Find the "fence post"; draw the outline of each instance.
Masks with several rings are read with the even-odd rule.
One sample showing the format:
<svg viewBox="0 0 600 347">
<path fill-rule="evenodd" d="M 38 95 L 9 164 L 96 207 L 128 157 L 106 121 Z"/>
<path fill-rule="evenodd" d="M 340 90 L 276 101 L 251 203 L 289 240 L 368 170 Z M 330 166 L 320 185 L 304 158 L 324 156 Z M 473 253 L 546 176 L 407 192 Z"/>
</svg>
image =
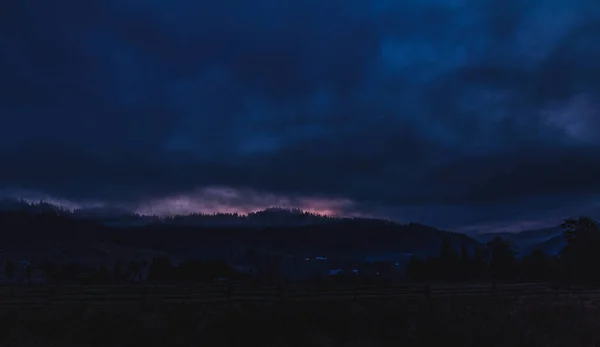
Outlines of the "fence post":
<svg viewBox="0 0 600 347">
<path fill-rule="evenodd" d="M 51 294 L 52 296 L 51 292 L 52 290 L 50 287 L 46 293 L 46 305 L 49 306 L 51 305 Z"/>
<path fill-rule="evenodd" d="M 428 282 L 425 286 L 424 291 L 425 297 L 429 304 L 430 302 L 431 304 L 431 286 Z"/>
<path fill-rule="evenodd" d="M 147 295 L 145 288 L 146 287 L 141 287 L 140 294 L 140 307 L 143 311 L 146 307 Z"/>
<path fill-rule="evenodd" d="M 433 309 L 432 292 L 431 288 L 431 284 L 428 282 L 425 286 L 424 291 L 426 302 L 427 307 L 429 315 L 430 314 L 432 314 Z"/>
<path fill-rule="evenodd" d="M 232 296 L 232 288 L 230 283 L 227 283 L 226 286 L 226 297 L 228 302 L 231 302 Z"/>
</svg>

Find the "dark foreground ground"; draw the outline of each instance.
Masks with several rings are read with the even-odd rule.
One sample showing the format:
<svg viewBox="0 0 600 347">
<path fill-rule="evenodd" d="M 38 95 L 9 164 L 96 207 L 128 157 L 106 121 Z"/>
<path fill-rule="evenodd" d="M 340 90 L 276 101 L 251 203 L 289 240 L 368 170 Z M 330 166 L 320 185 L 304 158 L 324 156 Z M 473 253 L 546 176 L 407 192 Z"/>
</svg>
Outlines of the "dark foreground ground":
<svg viewBox="0 0 600 347">
<path fill-rule="evenodd" d="M 92 306 L 83 303 L 54 305 L 40 308 L 14 307 L 0 308 L 0 346 L 10 347 L 37 346 L 112 346 L 173 346 L 300 346 L 487 346 L 538 346 L 543 347 L 560 346 L 577 347 L 600 346 L 600 299 L 581 299 L 576 297 L 546 298 L 450 297 L 433 299 L 429 302 L 422 298 L 408 298 L 367 301 L 340 301 L 255 303 L 163 304 L 154 307 L 135 305 Z"/>
</svg>

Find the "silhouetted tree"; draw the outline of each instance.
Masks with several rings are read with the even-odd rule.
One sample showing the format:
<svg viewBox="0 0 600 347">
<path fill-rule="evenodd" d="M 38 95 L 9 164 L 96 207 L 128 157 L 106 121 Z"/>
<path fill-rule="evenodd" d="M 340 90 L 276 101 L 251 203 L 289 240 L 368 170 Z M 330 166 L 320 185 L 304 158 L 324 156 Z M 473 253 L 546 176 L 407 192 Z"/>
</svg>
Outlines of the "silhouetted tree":
<svg viewBox="0 0 600 347">
<path fill-rule="evenodd" d="M 153 283 L 168 282 L 172 282 L 174 275 L 174 269 L 169 258 L 163 255 L 164 256 L 158 256 L 152 259 L 148 272 L 148 281 Z"/>
<path fill-rule="evenodd" d="M 129 271 L 131 276 L 130 277 L 131 281 L 135 283 L 141 280 L 142 264 L 140 261 L 135 260 L 131 260 L 129 264 Z"/>
<path fill-rule="evenodd" d="M 271 282 L 280 280 L 280 271 L 281 256 L 278 254 L 268 254 L 266 258 L 267 264 L 267 281 Z"/>
<path fill-rule="evenodd" d="M 113 277 L 116 282 L 120 282 L 123 281 L 124 277 L 123 265 L 121 261 L 119 260 L 117 260 L 114 265 L 113 272 Z"/>
<path fill-rule="evenodd" d="M 8 260 L 5 264 L 5 273 L 7 278 L 9 279 L 13 279 L 14 277 L 15 269 L 15 265 L 13 261 L 12 260 Z"/>
<path fill-rule="evenodd" d="M 473 276 L 471 268 L 472 268 L 472 260 L 465 244 L 462 244 L 461 249 L 460 255 L 459 272 L 459 278 L 464 280 L 469 278 Z"/>
<path fill-rule="evenodd" d="M 408 278 L 419 281 L 426 280 L 426 276 L 425 272 L 424 263 L 418 256 L 414 255 L 410 258 L 406 270 L 406 274 Z"/>
<path fill-rule="evenodd" d="M 25 272 L 26 278 L 29 283 L 31 282 L 32 271 L 32 267 L 28 262 L 25 266 Z"/>
<path fill-rule="evenodd" d="M 512 249 L 511 245 L 500 237 L 496 237 L 487 244 L 491 257 L 489 267 L 490 273 L 494 279 L 503 280 L 514 279 L 516 275 L 516 264 L 517 264 L 514 252 Z"/>
<path fill-rule="evenodd" d="M 76 262 L 72 261 L 74 262 L 70 262 L 64 266 L 63 266 L 62 270 L 61 277 L 63 281 L 73 282 L 77 282 L 79 278 L 80 273 L 82 273 L 82 267 L 80 263 Z"/>
<path fill-rule="evenodd" d="M 51 262 L 46 261 L 41 264 L 40 265 L 39 267 L 43 274 L 47 282 L 55 282 L 58 270 L 57 265 Z"/>
<path fill-rule="evenodd" d="M 563 235 L 567 243 L 561 253 L 562 258 L 565 270 L 568 275 L 570 280 L 600 282 L 600 273 L 595 269 L 595 265 L 600 262 L 600 228 L 597 222 L 586 216 L 581 216 L 576 219 L 572 218 L 565 219 L 561 225 L 563 229 Z"/>
<path fill-rule="evenodd" d="M 442 242 L 436 269 L 437 277 L 446 280 L 456 280 L 459 276 L 460 267 L 459 256 L 458 252 L 452 246 L 448 238 L 444 238 Z"/>
<path fill-rule="evenodd" d="M 569 245 L 577 244 L 581 242 L 596 242 L 600 241 L 600 229 L 598 223 L 592 219 L 586 216 L 581 216 L 576 219 L 572 218 L 565 219 L 560 226 L 563 230 L 563 236 Z"/>
<path fill-rule="evenodd" d="M 472 262 L 470 268 L 470 277 L 479 278 L 486 277 L 488 268 L 488 263 L 486 259 L 486 255 L 484 249 L 481 247 L 476 247 L 473 252 Z"/>
<path fill-rule="evenodd" d="M 105 284 L 109 282 L 110 280 L 110 278 L 108 270 L 106 266 L 105 265 L 101 265 L 97 270 L 96 275 L 96 279 L 94 280 L 98 283 Z"/>
<path fill-rule="evenodd" d="M 223 277 L 228 278 L 234 275 L 235 271 L 224 261 L 206 261 L 188 260 L 183 262 L 175 269 L 177 276 L 177 280 L 187 283 L 194 283 L 214 280 Z"/>
<path fill-rule="evenodd" d="M 530 254 L 523 257 L 520 262 L 521 274 L 522 278 L 529 280 L 533 279 L 536 280 L 546 280 L 550 279 L 550 258 L 541 250 L 533 250 Z"/>
</svg>

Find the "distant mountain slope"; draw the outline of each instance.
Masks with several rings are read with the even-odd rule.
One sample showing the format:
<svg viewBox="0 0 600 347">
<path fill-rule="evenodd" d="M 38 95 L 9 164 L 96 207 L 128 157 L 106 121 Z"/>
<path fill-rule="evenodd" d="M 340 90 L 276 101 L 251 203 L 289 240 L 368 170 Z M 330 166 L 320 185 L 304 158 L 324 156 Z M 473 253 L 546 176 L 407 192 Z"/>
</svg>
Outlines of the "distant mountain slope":
<svg viewBox="0 0 600 347">
<path fill-rule="evenodd" d="M 552 228 L 548 228 L 529 230 L 516 233 L 507 233 L 509 232 L 499 233 L 480 234 L 474 236 L 475 239 L 483 243 L 489 242 L 491 240 L 495 237 L 501 237 L 510 242 L 519 254 L 527 254 L 536 249 L 544 250 L 546 253 L 555 254 L 564 247 L 564 241 L 562 235 L 562 230 L 559 226 Z"/>
<path fill-rule="evenodd" d="M 566 245 L 566 242 L 562 234 L 553 237 L 542 242 L 530 246 L 530 251 L 537 250 L 541 250 L 548 254 L 559 254 Z"/>
<path fill-rule="evenodd" d="M 0 212 L 0 235 L 4 248 L 28 250 L 45 253 L 50 249 L 58 250 L 69 248 L 73 254 L 75 249 L 97 249 L 99 245 L 113 245 L 121 248 L 160 251 L 184 257 L 213 258 L 224 257 L 236 247 L 262 249 L 300 256 L 314 256 L 393 259 L 406 258 L 407 254 L 420 254 L 425 255 L 437 253 L 444 238 L 448 238 L 456 248 L 466 245 L 470 250 L 480 244 L 464 234 L 446 232 L 423 225 L 414 223 L 403 225 L 375 219 L 330 218 L 292 211 L 273 209 L 258 213 L 250 217 L 265 221 L 263 225 L 242 223 L 238 226 L 181 224 L 169 219 L 151 223 L 116 227 L 107 224 L 105 220 L 94 218 L 86 219 L 65 211 L 48 209 L 44 212 L 12 211 Z M 293 219 L 302 220 L 302 223 L 288 223 Z M 100 256 L 106 251 L 91 252 Z M 314 221 L 308 224 L 304 218 Z"/>
<path fill-rule="evenodd" d="M 463 244 L 471 249 L 480 243 L 462 234 L 445 232 L 437 229 L 417 224 L 401 225 L 390 223 L 365 223 L 361 221 L 349 221 L 335 224 L 286 227 L 262 227 L 258 228 L 246 227 L 178 227 L 166 225 L 140 228 L 129 228 L 115 236 L 119 243 L 130 245 L 138 244 L 155 249 L 160 246 L 173 252 L 193 254 L 195 250 L 204 249 L 209 245 L 212 251 L 217 248 L 225 248 L 233 242 L 239 243 L 251 247 L 275 250 L 286 253 L 306 256 L 379 257 L 386 255 L 392 257 L 407 253 L 428 254 L 437 253 L 444 238 L 448 238 L 458 248 Z"/>
</svg>

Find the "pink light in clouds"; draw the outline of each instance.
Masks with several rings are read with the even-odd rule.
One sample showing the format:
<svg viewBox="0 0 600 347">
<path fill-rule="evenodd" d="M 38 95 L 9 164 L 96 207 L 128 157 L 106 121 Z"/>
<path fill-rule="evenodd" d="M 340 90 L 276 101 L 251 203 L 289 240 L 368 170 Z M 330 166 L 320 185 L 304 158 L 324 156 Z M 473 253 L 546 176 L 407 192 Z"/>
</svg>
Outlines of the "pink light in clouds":
<svg viewBox="0 0 600 347">
<path fill-rule="evenodd" d="M 217 213 L 231 213 L 246 214 L 272 207 L 277 207 L 290 209 L 295 208 L 314 213 L 330 216 L 343 216 L 345 210 L 353 204 L 349 199 L 331 199 L 308 197 L 291 198 L 268 193 L 261 193 L 248 189 L 235 189 L 224 187 L 209 187 L 200 189 L 190 194 L 171 196 L 155 200 L 141 205 L 134 211 L 143 215 L 160 215 L 158 216 L 198 213 L 210 214 Z"/>
</svg>

